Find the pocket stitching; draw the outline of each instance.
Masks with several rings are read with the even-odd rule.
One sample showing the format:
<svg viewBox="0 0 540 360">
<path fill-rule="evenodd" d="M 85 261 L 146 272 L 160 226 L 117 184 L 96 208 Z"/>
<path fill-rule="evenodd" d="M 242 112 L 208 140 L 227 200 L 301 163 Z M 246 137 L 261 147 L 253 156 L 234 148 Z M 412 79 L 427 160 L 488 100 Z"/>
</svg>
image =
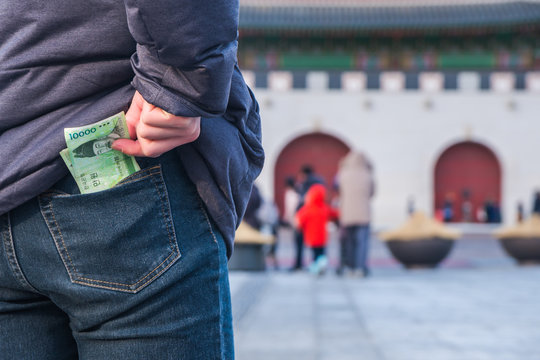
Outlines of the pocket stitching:
<svg viewBox="0 0 540 360">
<path fill-rule="evenodd" d="M 148 177 L 154 175 L 160 175 L 161 165 L 157 165 L 155 166 L 141 170 L 130 175 L 129 175 L 118 182 L 114 187 L 125 184 L 131 183 Z M 143 176 L 139 176 L 145 173 L 148 173 Z"/>
<path fill-rule="evenodd" d="M 152 176 L 160 174 L 161 165 L 156 165 L 156 166 L 149 168 L 141 170 L 126 177 L 121 180 L 109 189 L 102 190 L 99 192 L 113 189 L 124 184 L 128 184 L 139 181 Z M 81 193 L 79 194 L 71 194 L 55 189 L 51 189 L 41 195 L 41 197 L 64 197 L 82 195 L 86 195 Z M 143 176 L 140 176 L 145 173 L 148 173 Z"/>
<path fill-rule="evenodd" d="M 60 246 L 54 235 L 55 231 L 50 227 L 48 222 L 46 222 L 50 232 L 53 236 L 54 241 L 57 248 L 60 254 L 60 256 L 65 266 L 69 276 L 72 281 L 74 281 L 74 278 L 72 272 L 75 273 L 77 278 L 80 278 L 75 268 L 69 252 L 66 247 L 62 233 L 53 211 L 52 206 L 52 202 L 49 200 L 45 206 L 46 206 L 48 210 L 47 212 L 51 214 L 53 220 L 62 242 L 62 246 L 65 253 L 66 253 L 71 264 L 70 267 L 66 262 L 64 256 L 62 256 L 63 251 L 59 248 Z M 42 212 L 43 216 L 46 218 L 47 216 Z"/>
<path fill-rule="evenodd" d="M 76 278 L 83 280 L 90 281 L 88 282 L 104 283 L 113 285 L 117 285 L 127 287 L 132 287 L 136 285 L 147 278 L 149 276 L 168 260 L 171 256 L 175 255 L 175 252 L 172 252 L 166 259 L 152 270 L 148 272 L 149 273 L 138 281 L 132 284 L 128 284 L 112 282 L 101 280 L 92 279 L 79 276 Z"/>
<path fill-rule="evenodd" d="M 75 283 L 88 286 L 92 286 L 111 290 L 128 292 L 135 293 L 144 287 L 158 277 L 171 266 L 175 263 L 172 260 L 167 266 L 157 273 L 149 280 L 138 287 L 133 289 L 122 289 L 117 287 L 113 287 L 97 284 L 96 285 L 81 281 L 73 280 L 73 283 Z M 123 286 L 130 287 L 133 285 L 128 285 L 113 283 L 109 284 L 116 285 L 121 285 Z M 177 257 L 176 256 L 174 260 L 179 257 L 179 253 L 176 253 Z M 99 280 L 85 279 L 91 281 L 97 281 Z M 168 258 L 175 254 L 175 253 L 171 253 Z M 154 270 L 148 274 L 145 278 L 149 276 Z M 100 281 L 104 283 L 108 283 L 110 282 L 104 281 Z M 143 280 L 141 279 L 139 282 Z M 81 278 L 84 279 L 86 278 Z"/>
<path fill-rule="evenodd" d="M 169 258 L 174 255 L 178 255 L 178 249 L 173 244 L 171 234 L 170 225 L 168 220 L 166 216 L 165 201 L 163 198 L 163 194 L 160 190 L 157 183 L 151 175 L 156 175 L 162 177 L 162 176 L 158 170 L 143 177 L 129 181 L 132 182 L 146 178 L 150 177 L 150 179 L 154 185 L 158 194 L 160 195 L 161 211 L 163 219 L 167 227 L 167 231 L 169 240 L 169 245 L 172 253 L 157 266 L 146 275 L 133 284 L 128 284 L 112 282 L 87 278 L 81 276 L 77 276 L 78 279 L 85 280 L 89 282 L 100 283 L 122 286 L 127 288 L 131 288 L 143 281 L 148 277 L 161 266 L 166 263 Z M 155 276 L 160 274 L 170 266 L 174 262 L 170 261 L 172 262 L 147 282 L 131 291 L 135 291 L 139 289 L 155 278 Z M 156 166 L 147 170 L 159 169 L 161 166 Z"/>
<path fill-rule="evenodd" d="M 104 283 L 112 285 L 117 285 L 127 287 L 132 287 L 136 285 L 147 278 L 149 276 L 168 260 L 171 256 L 176 255 L 179 253 L 177 252 L 171 252 L 167 258 L 161 263 L 152 270 L 148 272 L 149 273 L 138 281 L 132 284 L 126 284 L 106 281 L 104 280 L 99 280 L 87 278 L 79 276 L 77 276 L 78 279 L 83 280 L 90 282 Z M 86 284 L 87 283 L 83 282 L 79 281 L 78 283 Z M 163 271 L 163 270 L 159 272 L 160 275 Z M 164 270 L 168 268 L 168 266 L 163 269 Z M 139 289 L 141 287 L 139 287 L 135 289 Z M 147 283 L 143 284 L 144 285 Z"/>
<path fill-rule="evenodd" d="M 68 250 L 66 246 L 62 232 L 54 214 L 51 198 L 48 196 L 46 206 L 52 218 L 59 236 L 62 242 L 61 246 L 69 259 L 70 267 L 65 261 L 58 243 L 53 234 L 54 239 L 69 276 L 73 283 L 120 291 L 124 291 L 134 293 L 147 285 L 169 268 L 181 255 L 173 240 L 174 236 L 174 229 L 171 230 L 170 220 L 166 215 L 165 203 L 167 202 L 162 190 L 161 192 L 157 182 L 152 176 L 158 175 L 164 183 L 164 180 L 161 171 L 160 173 L 161 166 L 160 165 L 145 169 L 148 172 L 158 169 L 142 177 L 138 177 L 122 184 L 138 181 L 149 177 L 153 184 L 160 198 L 162 218 L 166 225 L 171 253 L 158 265 L 135 283 L 129 284 L 119 283 L 87 278 L 82 276 L 78 273 Z M 161 271 L 155 273 L 153 277 L 138 287 L 133 288 L 138 284 L 150 276 L 160 267 L 169 262 Z M 120 287 L 110 287 L 101 284 L 116 285 Z M 55 231 L 47 224 L 51 233 L 54 234 Z M 167 197 L 165 187 L 165 197 Z M 175 257 L 168 261 L 173 256 Z"/>
<path fill-rule="evenodd" d="M 144 176 L 132 179 L 128 181 L 122 181 L 113 186 L 113 188 L 121 185 L 128 184 L 139 181 L 152 176 L 155 175 L 159 174 L 157 172 L 155 173 L 151 173 Z"/>
</svg>

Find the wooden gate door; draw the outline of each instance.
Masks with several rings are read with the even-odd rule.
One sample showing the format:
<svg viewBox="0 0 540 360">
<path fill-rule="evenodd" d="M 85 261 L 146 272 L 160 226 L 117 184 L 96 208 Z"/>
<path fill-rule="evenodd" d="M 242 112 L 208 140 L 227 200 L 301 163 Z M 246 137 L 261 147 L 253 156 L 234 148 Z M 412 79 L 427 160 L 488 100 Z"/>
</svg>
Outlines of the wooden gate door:
<svg viewBox="0 0 540 360">
<path fill-rule="evenodd" d="M 321 133 L 313 133 L 298 137 L 289 143 L 281 152 L 277 159 L 274 174 L 274 191 L 275 201 L 282 215 L 283 211 L 284 183 L 287 176 L 292 176 L 296 177 L 301 167 L 306 164 L 311 165 L 316 173 L 324 178 L 327 186 L 331 186 L 338 169 L 339 161 L 349 152 L 349 148 L 345 143 L 333 136 Z"/>
<path fill-rule="evenodd" d="M 478 216 L 483 208 L 486 201 L 491 201 L 500 207 L 501 195 L 501 168 L 498 160 L 493 152 L 485 146 L 474 142 L 462 142 L 449 147 L 440 157 L 435 168 L 435 178 L 434 201 L 435 211 L 441 213 L 446 201 L 452 204 L 453 216 L 451 221 L 456 222 L 466 221 L 477 222 L 481 220 Z M 470 207 L 471 217 L 467 219 L 466 207 Z M 467 198 L 469 205 L 465 205 Z"/>
</svg>

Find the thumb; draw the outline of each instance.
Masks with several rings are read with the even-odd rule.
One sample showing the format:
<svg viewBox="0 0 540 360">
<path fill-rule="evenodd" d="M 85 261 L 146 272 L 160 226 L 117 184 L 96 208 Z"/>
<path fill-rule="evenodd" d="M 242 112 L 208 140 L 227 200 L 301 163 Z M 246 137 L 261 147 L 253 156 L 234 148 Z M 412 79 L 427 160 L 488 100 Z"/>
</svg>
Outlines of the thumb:
<svg viewBox="0 0 540 360">
<path fill-rule="evenodd" d="M 118 139 L 113 142 L 113 143 L 111 147 L 115 150 L 119 151 L 127 155 L 138 156 L 143 156 L 141 146 L 138 140 L 122 139 Z"/>
</svg>

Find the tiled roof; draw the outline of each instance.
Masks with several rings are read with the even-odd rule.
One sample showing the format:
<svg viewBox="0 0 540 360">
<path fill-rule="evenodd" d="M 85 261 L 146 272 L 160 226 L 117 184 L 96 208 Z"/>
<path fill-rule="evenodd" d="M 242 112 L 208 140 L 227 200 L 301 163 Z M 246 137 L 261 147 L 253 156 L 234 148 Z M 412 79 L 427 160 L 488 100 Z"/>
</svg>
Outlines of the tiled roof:
<svg viewBox="0 0 540 360">
<path fill-rule="evenodd" d="M 467 28 L 501 27 L 527 25 L 540 25 L 540 1 L 536 0 L 523 1 L 499 0 L 443 0 L 439 1 L 419 0 L 398 1 L 394 0 L 326 0 L 242 0 L 240 11 L 240 28 L 256 30 L 286 29 L 291 30 L 350 30 L 359 31 L 444 29 Z"/>
</svg>

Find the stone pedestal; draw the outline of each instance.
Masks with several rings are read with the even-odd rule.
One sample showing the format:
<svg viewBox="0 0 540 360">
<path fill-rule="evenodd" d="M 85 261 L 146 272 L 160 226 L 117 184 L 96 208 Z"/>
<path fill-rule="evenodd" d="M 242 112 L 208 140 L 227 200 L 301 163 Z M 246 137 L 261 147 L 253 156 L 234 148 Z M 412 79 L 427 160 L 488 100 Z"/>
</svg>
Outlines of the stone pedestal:
<svg viewBox="0 0 540 360">
<path fill-rule="evenodd" d="M 266 246 L 272 244 L 274 240 L 272 236 L 263 234 L 245 223 L 241 223 L 236 233 L 235 238 L 234 250 L 228 264 L 229 270 L 262 271 L 266 270 L 266 263 L 265 259 L 266 255 Z"/>
<path fill-rule="evenodd" d="M 229 270 L 262 271 L 266 270 L 265 257 L 265 253 L 264 244 L 259 244 L 239 243 L 234 245 L 234 250 L 233 254 L 229 262 Z"/>
</svg>

